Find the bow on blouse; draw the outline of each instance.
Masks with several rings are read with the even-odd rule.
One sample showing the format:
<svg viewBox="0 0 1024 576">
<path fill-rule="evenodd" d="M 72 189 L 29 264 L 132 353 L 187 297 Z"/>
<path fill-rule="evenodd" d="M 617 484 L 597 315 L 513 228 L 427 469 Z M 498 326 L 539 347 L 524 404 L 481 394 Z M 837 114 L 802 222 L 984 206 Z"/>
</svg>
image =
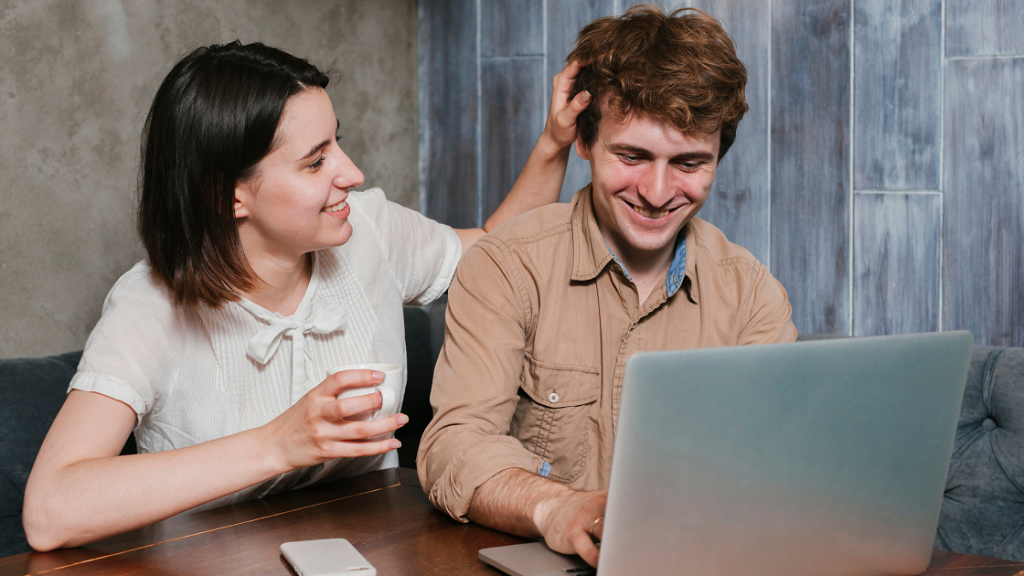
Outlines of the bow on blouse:
<svg viewBox="0 0 1024 576">
<path fill-rule="evenodd" d="M 247 355 L 264 366 L 275 354 L 283 337 L 290 336 L 292 340 L 292 381 L 290 403 L 294 403 L 296 388 L 305 391 L 307 357 L 304 345 L 305 333 L 326 334 L 345 329 L 346 325 L 345 308 L 338 306 L 325 308 L 304 319 L 294 317 L 284 317 L 277 313 L 271 313 L 244 300 L 240 302 L 252 313 L 269 324 L 250 338 L 247 348 Z"/>
</svg>

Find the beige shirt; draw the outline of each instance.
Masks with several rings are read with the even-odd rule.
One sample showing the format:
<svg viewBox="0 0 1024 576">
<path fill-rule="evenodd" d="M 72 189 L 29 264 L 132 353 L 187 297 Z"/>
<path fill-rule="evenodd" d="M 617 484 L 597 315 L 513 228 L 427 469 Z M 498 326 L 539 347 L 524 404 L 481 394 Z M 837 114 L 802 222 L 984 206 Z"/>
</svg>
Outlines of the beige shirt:
<svg viewBox="0 0 1024 576">
<path fill-rule="evenodd" d="M 436 413 L 421 442 L 417 462 L 421 483 L 435 507 L 464 522 L 476 489 L 494 475 L 508 468 L 523 468 L 583 491 L 608 487 L 614 438 L 625 362 L 635 352 L 795 341 L 797 334 L 784 288 L 747 250 L 730 242 L 716 227 L 695 217 L 685 226 L 685 277 L 660 283 L 642 304 L 636 290 L 605 244 L 595 219 L 589 186 L 578 193 L 571 203 L 549 205 L 512 220 L 477 242 L 464 256 L 449 291 L 445 342 L 435 371 L 431 402 Z"/>
</svg>

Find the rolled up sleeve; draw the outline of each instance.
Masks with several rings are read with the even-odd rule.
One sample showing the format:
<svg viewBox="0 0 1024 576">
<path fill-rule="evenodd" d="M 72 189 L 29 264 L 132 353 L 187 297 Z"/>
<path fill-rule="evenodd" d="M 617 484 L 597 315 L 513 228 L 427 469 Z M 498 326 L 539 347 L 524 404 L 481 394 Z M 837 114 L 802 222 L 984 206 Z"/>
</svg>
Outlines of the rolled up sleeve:
<svg viewBox="0 0 1024 576">
<path fill-rule="evenodd" d="M 417 467 L 424 490 L 436 508 L 465 523 L 476 489 L 497 473 L 510 468 L 521 468 L 535 472 L 542 461 L 508 433 L 519 399 L 519 390 L 523 370 L 526 335 L 531 318 L 531 306 L 521 271 L 504 244 L 486 236 L 467 251 L 449 290 L 445 341 L 435 370 L 431 399 L 434 417 L 423 436 L 417 458 Z"/>
</svg>

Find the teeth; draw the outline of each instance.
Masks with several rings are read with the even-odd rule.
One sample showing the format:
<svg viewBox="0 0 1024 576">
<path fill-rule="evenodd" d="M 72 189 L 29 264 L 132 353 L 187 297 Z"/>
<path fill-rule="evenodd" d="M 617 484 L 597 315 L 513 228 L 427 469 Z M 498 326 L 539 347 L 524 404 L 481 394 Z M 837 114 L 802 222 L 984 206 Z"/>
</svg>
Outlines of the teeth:
<svg viewBox="0 0 1024 576">
<path fill-rule="evenodd" d="M 660 218 L 669 214 L 670 210 L 648 210 L 635 205 L 631 206 L 635 211 L 643 216 L 648 218 L 655 219 Z"/>
<path fill-rule="evenodd" d="M 339 211 L 346 208 L 347 204 L 345 200 L 324 209 L 325 212 L 334 212 Z"/>
</svg>

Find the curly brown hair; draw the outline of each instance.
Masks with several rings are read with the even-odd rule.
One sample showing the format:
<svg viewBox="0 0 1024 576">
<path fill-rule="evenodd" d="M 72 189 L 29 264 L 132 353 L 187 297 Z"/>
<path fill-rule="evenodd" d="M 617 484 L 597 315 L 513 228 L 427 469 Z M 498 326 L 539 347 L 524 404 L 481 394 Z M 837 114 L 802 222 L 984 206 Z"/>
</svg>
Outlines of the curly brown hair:
<svg viewBox="0 0 1024 576">
<path fill-rule="evenodd" d="M 596 140 L 602 104 L 623 118 L 636 111 L 652 114 L 687 134 L 708 135 L 721 128 L 720 161 L 734 141 L 738 124 L 747 109 L 744 92 L 747 77 L 746 68 L 736 55 L 733 42 L 715 18 L 698 9 L 682 8 L 666 14 L 656 7 L 638 4 L 621 16 L 600 18 L 583 28 L 568 59 L 589 62 L 578 74 L 569 98 L 584 90 L 589 91 L 596 105 L 589 106 L 578 116 L 577 125 L 582 141 L 589 146 Z"/>
</svg>

